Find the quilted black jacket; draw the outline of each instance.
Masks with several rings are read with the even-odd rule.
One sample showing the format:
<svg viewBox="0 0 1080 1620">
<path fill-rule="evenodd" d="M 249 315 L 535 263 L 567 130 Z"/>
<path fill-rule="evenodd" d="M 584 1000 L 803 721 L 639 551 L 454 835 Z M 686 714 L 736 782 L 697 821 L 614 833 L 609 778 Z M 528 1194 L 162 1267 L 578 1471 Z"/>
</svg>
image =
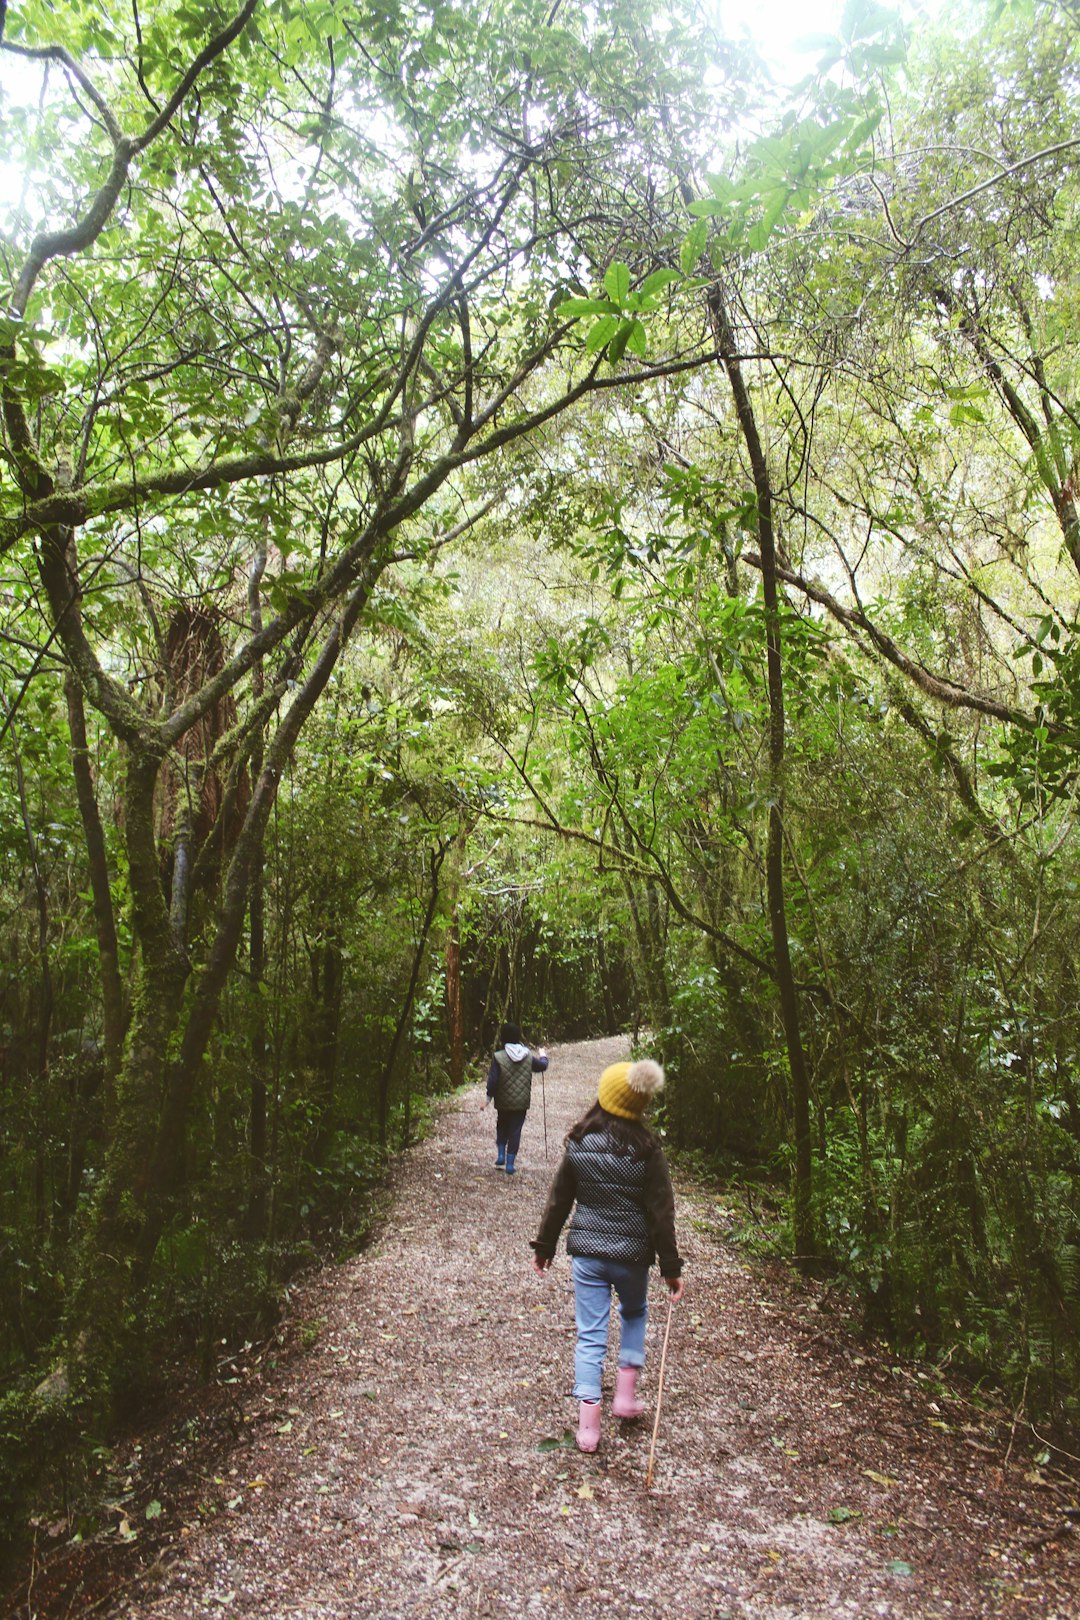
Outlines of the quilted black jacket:
<svg viewBox="0 0 1080 1620">
<path fill-rule="evenodd" d="M 657 1257 L 664 1278 L 681 1276 L 682 1262 L 676 1247 L 673 1193 L 666 1161 L 659 1147 L 645 1158 L 615 1141 L 608 1127 L 586 1133 L 579 1141 L 571 1141 L 557 1170 L 533 1247 L 539 1256 L 553 1259 L 566 1217 L 574 1207 L 567 1243 L 568 1254 L 648 1265 Z"/>
</svg>

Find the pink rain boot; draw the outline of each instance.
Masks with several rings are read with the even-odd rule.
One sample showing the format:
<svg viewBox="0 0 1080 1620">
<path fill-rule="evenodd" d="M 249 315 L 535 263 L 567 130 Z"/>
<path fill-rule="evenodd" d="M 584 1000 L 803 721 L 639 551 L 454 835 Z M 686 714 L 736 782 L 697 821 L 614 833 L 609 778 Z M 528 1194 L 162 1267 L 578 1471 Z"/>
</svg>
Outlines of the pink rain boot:
<svg viewBox="0 0 1080 1620">
<path fill-rule="evenodd" d="M 600 1438 L 601 1406 L 599 1401 L 592 1402 L 582 1401 L 579 1404 L 579 1416 L 576 1443 L 578 1450 L 591 1454 L 597 1450 Z"/>
<path fill-rule="evenodd" d="M 637 1367 L 626 1366 L 618 1368 L 616 1376 L 615 1389 L 612 1409 L 615 1416 L 624 1419 L 634 1419 L 639 1417 L 645 1409 L 643 1403 L 636 1397 L 636 1387 L 640 1371 Z"/>
</svg>

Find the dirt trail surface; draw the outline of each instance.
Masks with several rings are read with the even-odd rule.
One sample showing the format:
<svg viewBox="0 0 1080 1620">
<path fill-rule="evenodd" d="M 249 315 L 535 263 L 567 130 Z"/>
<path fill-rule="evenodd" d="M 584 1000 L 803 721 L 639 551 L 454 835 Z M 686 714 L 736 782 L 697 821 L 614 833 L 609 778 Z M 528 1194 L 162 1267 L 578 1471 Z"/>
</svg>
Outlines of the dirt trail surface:
<svg viewBox="0 0 1080 1620">
<path fill-rule="evenodd" d="M 1031 1437 L 855 1342 L 828 1312 L 825 1289 L 744 1259 L 723 1240 L 725 1213 L 715 1194 L 677 1177 L 679 1238 L 687 1260 L 688 1295 L 674 1313 L 653 1491 L 644 1482 L 666 1300 L 656 1278 L 644 1390 L 650 1414 L 634 1426 L 605 1415 L 601 1450 L 589 1458 L 570 1448 L 573 1296 L 564 1254 L 544 1281 L 530 1271 L 527 1238 L 534 1232 L 565 1129 L 593 1098 L 600 1068 L 626 1053 L 619 1040 L 556 1047 L 545 1084 L 550 1161 L 546 1163 L 539 1083 L 513 1179 L 494 1170 L 493 1113 L 481 1114 L 479 1087 L 448 1102 L 431 1137 L 396 1167 L 391 1211 L 377 1243 L 355 1260 L 314 1277 L 293 1303 L 312 1347 L 243 1388 L 242 1438 L 202 1493 L 203 1515 L 179 1532 L 170 1552 L 107 1612 L 144 1620 L 396 1617 L 757 1617 L 1080 1616 L 1080 1563 L 1068 1480 L 1034 1464 Z"/>
</svg>

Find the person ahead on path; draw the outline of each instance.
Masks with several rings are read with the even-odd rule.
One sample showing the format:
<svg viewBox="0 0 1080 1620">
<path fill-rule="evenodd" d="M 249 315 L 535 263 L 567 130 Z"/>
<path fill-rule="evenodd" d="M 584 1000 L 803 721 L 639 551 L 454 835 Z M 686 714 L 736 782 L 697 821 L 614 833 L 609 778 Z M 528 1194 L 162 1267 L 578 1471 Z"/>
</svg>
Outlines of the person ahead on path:
<svg viewBox="0 0 1080 1620">
<path fill-rule="evenodd" d="M 607 1347 L 612 1289 L 619 1298 L 620 1345 L 612 1411 L 618 1418 L 637 1418 L 644 1409 L 635 1390 L 644 1359 L 649 1270 L 656 1257 L 673 1302 L 683 1296 L 682 1263 L 676 1246 L 673 1190 L 659 1138 L 641 1119 L 648 1102 L 664 1083 L 663 1069 L 648 1059 L 611 1065 L 601 1074 L 597 1100 L 568 1132 L 564 1157 L 557 1169 L 533 1248 L 532 1266 L 540 1276 L 550 1269 L 567 1215 L 575 1208 L 567 1238 L 574 1283 L 577 1333 L 574 1396 L 580 1403 L 576 1443 L 581 1451 L 595 1452 L 600 1439 L 602 1370 Z"/>
<path fill-rule="evenodd" d="M 542 1047 L 535 1054 L 522 1040 L 520 1028 L 515 1024 L 508 1022 L 501 1026 L 499 1047 L 494 1053 L 487 1079 L 485 1109 L 488 1101 L 494 1101 L 496 1112 L 497 1168 L 505 1168 L 506 1175 L 513 1175 L 523 1126 L 531 1100 L 532 1073 L 546 1071 L 549 1057 Z"/>
</svg>

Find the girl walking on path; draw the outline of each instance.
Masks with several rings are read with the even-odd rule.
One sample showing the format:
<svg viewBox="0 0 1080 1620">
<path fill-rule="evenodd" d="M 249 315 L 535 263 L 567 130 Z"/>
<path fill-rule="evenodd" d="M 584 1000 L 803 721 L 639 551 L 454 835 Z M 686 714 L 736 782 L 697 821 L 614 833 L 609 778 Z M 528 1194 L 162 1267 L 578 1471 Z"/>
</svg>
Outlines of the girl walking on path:
<svg viewBox="0 0 1080 1620">
<path fill-rule="evenodd" d="M 533 1073 L 547 1071 L 548 1055 L 542 1047 L 534 1054 L 522 1040 L 520 1028 L 515 1024 L 508 1022 L 502 1025 L 500 1032 L 500 1047 L 494 1053 L 487 1079 L 485 1109 L 488 1101 L 494 1101 L 496 1112 L 497 1168 L 504 1168 L 507 1175 L 513 1175 L 523 1126 L 531 1100 L 531 1078 Z"/>
<path fill-rule="evenodd" d="M 600 1076 L 597 1100 L 568 1132 L 565 1155 L 556 1172 L 537 1237 L 532 1241 L 534 1270 L 542 1276 L 551 1266 L 562 1227 L 574 1206 L 566 1247 L 572 1258 L 577 1332 L 574 1396 L 580 1403 L 576 1441 L 580 1451 L 595 1452 L 600 1438 L 602 1370 L 607 1346 L 612 1290 L 619 1298 L 620 1345 L 612 1411 L 617 1418 L 637 1418 L 644 1409 L 635 1392 L 644 1357 L 649 1270 L 655 1257 L 674 1302 L 683 1295 L 682 1265 L 675 1239 L 673 1193 L 667 1164 L 657 1136 L 641 1119 L 648 1102 L 664 1083 L 663 1069 L 651 1059 L 611 1064 Z"/>
</svg>

